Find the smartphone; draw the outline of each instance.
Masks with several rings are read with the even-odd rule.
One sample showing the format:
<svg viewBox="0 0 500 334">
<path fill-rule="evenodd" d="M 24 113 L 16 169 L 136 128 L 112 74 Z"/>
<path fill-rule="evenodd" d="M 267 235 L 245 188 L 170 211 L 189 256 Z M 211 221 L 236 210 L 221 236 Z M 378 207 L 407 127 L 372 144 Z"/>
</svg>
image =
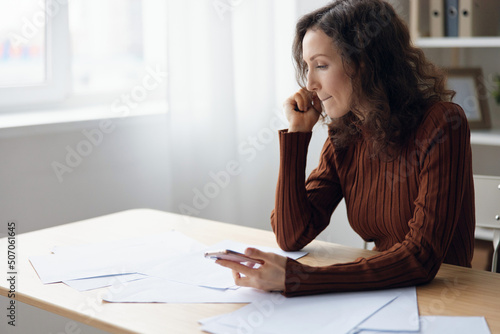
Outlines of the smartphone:
<svg viewBox="0 0 500 334">
<path fill-rule="evenodd" d="M 226 250 L 215 251 L 205 252 L 205 258 L 216 259 L 228 260 L 230 261 L 242 263 L 247 262 L 257 264 L 264 264 L 264 260 L 255 259 L 247 256 L 241 253 L 226 249 Z"/>
</svg>

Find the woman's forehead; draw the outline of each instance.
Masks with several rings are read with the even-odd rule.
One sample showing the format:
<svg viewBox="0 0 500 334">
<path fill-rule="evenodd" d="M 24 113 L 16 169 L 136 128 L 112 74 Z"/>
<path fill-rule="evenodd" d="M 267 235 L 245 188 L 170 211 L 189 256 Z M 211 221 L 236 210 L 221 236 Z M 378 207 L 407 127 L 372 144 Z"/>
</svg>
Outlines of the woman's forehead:
<svg viewBox="0 0 500 334">
<path fill-rule="evenodd" d="M 329 57 L 337 57 L 338 51 L 334 46 L 332 39 L 325 33 L 320 29 L 308 29 L 303 39 L 302 44 L 303 59 L 306 61 L 310 61 L 316 57 L 322 56 Z"/>
</svg>

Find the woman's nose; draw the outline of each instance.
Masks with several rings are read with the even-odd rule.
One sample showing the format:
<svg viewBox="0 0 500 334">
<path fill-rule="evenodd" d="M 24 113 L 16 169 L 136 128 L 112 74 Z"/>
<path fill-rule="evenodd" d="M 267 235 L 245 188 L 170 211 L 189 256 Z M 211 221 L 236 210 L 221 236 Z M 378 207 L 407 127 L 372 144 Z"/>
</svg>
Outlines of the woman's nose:
<svg viewBox="0 0 500 334">
<path fill-rule="evenodd" d="M 306 88 L 310 91 L 316 91 L 319 87 L 318 83 L 316 79 L 313 74 L 309 71 L 306 78 L 307 80 Z"/>
</svg>

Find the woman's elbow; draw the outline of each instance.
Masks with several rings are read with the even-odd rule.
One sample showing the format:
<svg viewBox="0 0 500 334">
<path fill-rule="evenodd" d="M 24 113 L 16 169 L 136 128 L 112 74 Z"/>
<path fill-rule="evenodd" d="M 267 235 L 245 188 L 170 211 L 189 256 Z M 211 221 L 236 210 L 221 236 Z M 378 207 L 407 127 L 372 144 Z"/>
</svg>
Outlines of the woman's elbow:
<svg viewBox="0 0 500 334">
<path fill-rule="evenodd" d="M 422 270 L 420 275 L 417 276 L 414 280 L 414 284 L 417 285 L 424 285 L 430 283 L 436 276 L 439 268 L 435 269 L 433 268 L 428 270 L 424 269 Z"/>
<path fill-rule="evenodd" d="M 280 248 L 284 251 L 298 251 L 302 249 L 304 247 L 295 240 L 293 240 L 282 238 L 277 237 L 277 242 Z"/>
</svg>

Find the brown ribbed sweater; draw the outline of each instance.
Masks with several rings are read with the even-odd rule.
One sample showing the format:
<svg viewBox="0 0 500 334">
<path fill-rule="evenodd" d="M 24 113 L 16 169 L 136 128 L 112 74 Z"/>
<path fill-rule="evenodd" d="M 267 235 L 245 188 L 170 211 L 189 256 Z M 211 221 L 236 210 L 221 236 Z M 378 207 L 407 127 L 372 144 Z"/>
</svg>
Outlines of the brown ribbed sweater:
<svg viewBox="0 0 500 334">
<path fill-rule="evenodd" d="M 352 262 L 320 267 L 307 266 L 291 259 L 287 259 L 285 288 L 284 295 L 291 296 L 330 292 L 402 287 L 425 283 L 434 278 L 442 262 L 469 267 L 472 260 L 475 223 L 473 182 L 469 127 L 463 110 L 457 104 L 441 102 L 432 106 L 425 114 L 423 120 L 407 146 L 398 158 L 389 162 L 370 157 L 368 150 L 369 142 L 360 140 L 343 150 L 336 151 L 330 139 L 326 140 L 321 155 L 319 165 L 305 182 L 306 155 L 311 133 L 289 133 L 285 130 L 280 131 L 280 150 L 281 158 L 275 208 L 271 216 L 271 223 L 279 245 L 283 250 L 299 250 L 315 238 L 329 224 L 331 215 L 341 199 L 345 198 L 349 222 L 352 228 L 366 241 L 374 241 L 378 254 L 368 258 L 359 258 Z"/>
</svg>

